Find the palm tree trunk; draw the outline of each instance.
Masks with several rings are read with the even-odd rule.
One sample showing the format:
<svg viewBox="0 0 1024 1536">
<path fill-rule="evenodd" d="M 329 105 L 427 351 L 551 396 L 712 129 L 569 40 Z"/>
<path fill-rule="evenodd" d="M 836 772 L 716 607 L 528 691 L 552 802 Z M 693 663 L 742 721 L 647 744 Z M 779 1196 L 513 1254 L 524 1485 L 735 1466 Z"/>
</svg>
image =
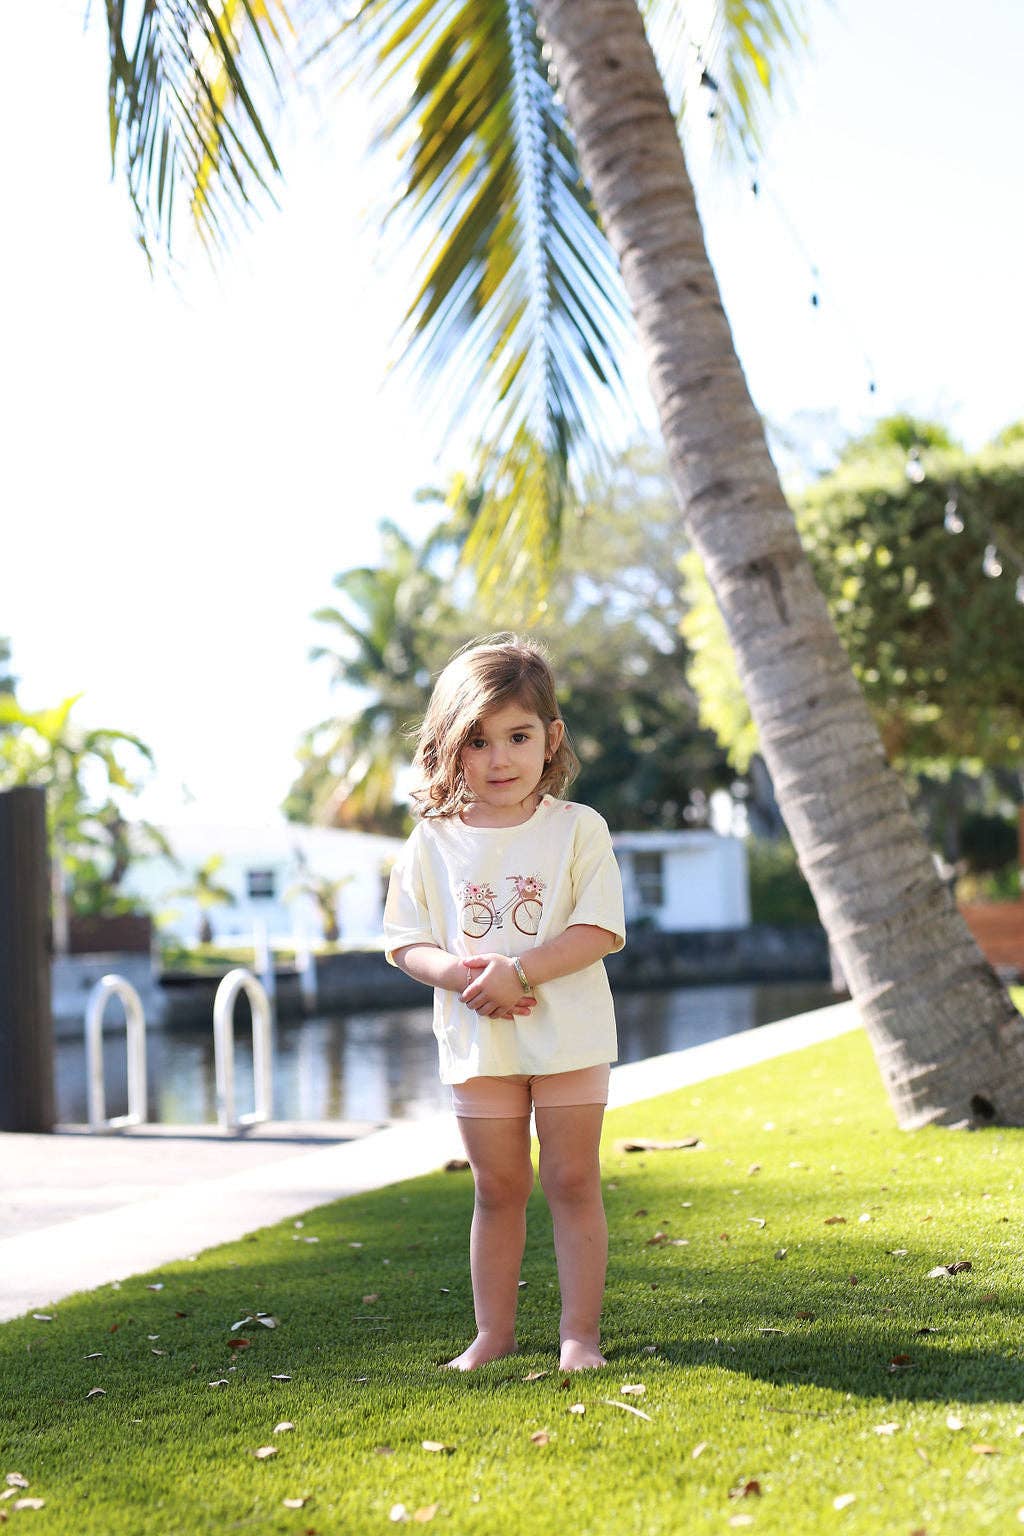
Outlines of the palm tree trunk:
<svg viewBox="0 0 1024 1536">
<path fill-rule="evenodd" d="M 722 611 L 783 816 L 868 1032 L 900 1124 L 1024 1123 L 1024 1022 L 978 949 L 937 874 L 897 776 L 887 767 L 880 740 L 803 552 L 739 363 L 707 252 L 681 143 L 635 0 L 536 0 L 539 32 L 550 47 L 588 185 L 618 259 L 644 347 L 687 537 L 700 554 Z"/>
</svg>

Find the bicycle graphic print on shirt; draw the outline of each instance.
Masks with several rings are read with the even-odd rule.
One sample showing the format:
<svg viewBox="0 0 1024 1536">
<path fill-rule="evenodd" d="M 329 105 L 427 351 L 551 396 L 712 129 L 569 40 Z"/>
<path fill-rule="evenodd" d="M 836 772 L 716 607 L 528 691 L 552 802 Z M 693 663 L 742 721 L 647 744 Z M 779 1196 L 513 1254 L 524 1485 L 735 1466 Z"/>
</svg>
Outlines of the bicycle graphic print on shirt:
<svg viewBox="0 0 1024 1536">
<path fill-rule="evenodd" d="M 465 881 L 456 889 L 462 902 L 461 919 L 463 933 L 477 939 L 484 936 L 493 928 L 500 930 L 503 926 L 503 916 L 510 911 L 514 926 L 523 934 L 534 936 L 538 932 L 543 911 L 541 895 L 545 883 L 539 877 L 514 875 L 506 877 L 513 885 L 513 892 L 502 906 L 497 906 L 498 896 L 491 884 Z"/>
</svg>

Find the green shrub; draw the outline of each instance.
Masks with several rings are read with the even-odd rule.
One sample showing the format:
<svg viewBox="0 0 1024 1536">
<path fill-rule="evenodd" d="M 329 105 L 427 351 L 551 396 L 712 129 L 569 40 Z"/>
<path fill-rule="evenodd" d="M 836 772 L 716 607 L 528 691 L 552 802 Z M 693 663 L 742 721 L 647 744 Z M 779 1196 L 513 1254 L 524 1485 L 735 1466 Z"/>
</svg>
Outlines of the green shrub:
<svg viewBox="0 0 1024 1536">
<path fill-rule="evenodd" d="M 789 840 L 771 841 L 752 838 L 747 842 L 751 912 L 752 922 L 786 926 L 817 923 L 819 919 L 813 896 L 800 870 L 795 850 Z"/>
</svg>

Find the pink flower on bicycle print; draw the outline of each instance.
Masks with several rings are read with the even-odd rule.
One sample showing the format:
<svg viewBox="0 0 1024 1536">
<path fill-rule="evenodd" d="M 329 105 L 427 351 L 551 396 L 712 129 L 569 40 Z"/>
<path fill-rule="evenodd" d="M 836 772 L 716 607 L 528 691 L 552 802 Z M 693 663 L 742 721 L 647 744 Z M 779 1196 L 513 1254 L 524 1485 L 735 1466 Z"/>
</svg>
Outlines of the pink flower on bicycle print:
<svg viewBox="0 0 1024 1536">
<path fill-rule="evenodd" d="M 546 883 L 537 876 L 526 876 L 516 875 L 509 877 L 515 885 L 518 895 L 523 898 L 530 897 L 538 898 Z"/>
<path fill-rule="evenodd" d="M 477 901 L 493 901 L 496 897 L 496 893 L 491 885 L 487 883 L 476 883 L 464 880 L 457 889 L 457 893 L 464 902 Z"/>
</svg>

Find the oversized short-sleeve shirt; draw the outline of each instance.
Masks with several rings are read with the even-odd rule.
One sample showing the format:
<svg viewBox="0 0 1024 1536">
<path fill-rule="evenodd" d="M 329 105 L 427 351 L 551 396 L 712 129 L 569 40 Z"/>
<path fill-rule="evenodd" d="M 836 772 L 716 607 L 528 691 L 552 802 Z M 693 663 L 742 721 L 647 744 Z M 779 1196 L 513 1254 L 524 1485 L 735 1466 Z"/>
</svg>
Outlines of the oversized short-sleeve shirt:
<svg viewBox="0 0 1024 1536">
<path fill-rule="evenodd" d="M 384 918 L 387 959 L 394 965 L 394 952 L 413 943 L 429 943 L 460 957 L 492 952 L 521 957 L 528 976 L 530 950 L 577 924 L 596 925 L 614 934 L 616 951 L 625 943 L 622 885 L 606 821 L 590 807 L 545 795 L 531 818 L 516 827 L 470 827 L 458 817 L 426 818 L 415 827 L 392 871 Z M 460 1002 L 458 992 L 435 988 L 433 1027 L 439 1046 L 441 1081 L 456 1084 L 476 1076 L 533 1075 L 574 1070 L 616 1060 L 617 1048 L 613 1003 L 602 961 L 538 986 L 533 1012 L 510 1020 L 482 1016 Z"/>
</svg>

